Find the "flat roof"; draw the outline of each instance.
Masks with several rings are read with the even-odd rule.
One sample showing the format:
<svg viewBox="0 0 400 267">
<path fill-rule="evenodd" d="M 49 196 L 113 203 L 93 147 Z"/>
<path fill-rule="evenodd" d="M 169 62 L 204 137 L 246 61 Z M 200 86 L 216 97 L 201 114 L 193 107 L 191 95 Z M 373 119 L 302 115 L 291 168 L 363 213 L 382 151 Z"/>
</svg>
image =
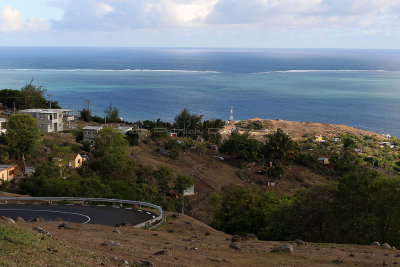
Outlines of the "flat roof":
<svg viewBox="0 0 400 267">
<path fill-rule="evenodd" d="M 72 109 L 24 109 L 26 110 L 21 110 L 18 112 L 29 113 L 49 113 L 66 112 L 70 112 L 74 110 Z"/>
<path fill-rule="evenodd" d="M 99 125 L 94 125 L 90 126 L 86 126 L 82 129 L 85 130 L 98 130 L 103 128 L 103 126 Z"/>
<path fill-rule="evenodd" d="M 0 165 L 0 171 L 11 168 L 16 167 L 18 166 L 16 165 Z"/>
</svg>

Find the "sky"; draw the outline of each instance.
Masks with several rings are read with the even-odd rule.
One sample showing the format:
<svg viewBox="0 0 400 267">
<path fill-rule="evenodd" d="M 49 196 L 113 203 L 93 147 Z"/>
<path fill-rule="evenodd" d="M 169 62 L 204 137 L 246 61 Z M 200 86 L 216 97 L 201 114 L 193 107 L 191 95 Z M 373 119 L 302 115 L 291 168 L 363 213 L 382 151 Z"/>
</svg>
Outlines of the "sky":
<svg viewBox="0 0 400 267">
<path fill-rule="evenodd" d="M 353 48 L 376 49 L 400 49 L 400 0 L 0 0 L 0 46 L 111 46 L 134 47 L 199 47 L 244 48 Z"/>
</svg>

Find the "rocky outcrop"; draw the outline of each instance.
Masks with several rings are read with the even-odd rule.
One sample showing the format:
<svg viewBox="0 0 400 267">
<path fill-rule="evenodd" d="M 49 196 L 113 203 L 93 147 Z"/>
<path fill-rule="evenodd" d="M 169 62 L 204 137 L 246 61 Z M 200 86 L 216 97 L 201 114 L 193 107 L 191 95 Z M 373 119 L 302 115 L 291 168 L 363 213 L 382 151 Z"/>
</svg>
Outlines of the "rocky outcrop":
<svg viewBox="0 0 400 267">
<path fill-rule="evenodd" d="M 285 245 L 277 246 L 271 249 L 271 252 L 287 252 L 291 253 L 293 252 L 293 248 L 292 245 L 288 244 L 283 244 Z"/>
</svg>

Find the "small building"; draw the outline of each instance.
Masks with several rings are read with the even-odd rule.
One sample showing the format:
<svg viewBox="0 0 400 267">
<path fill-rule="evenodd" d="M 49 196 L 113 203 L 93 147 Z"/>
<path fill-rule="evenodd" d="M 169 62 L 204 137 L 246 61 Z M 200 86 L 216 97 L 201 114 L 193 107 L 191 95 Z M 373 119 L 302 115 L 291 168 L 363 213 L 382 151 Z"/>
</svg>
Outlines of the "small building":
<svg viewBox="0 0 400 267">
<path fill-rule="evenodd" d="M 122 133 L 124 135 L 125 135 L 129 132 L 133 130 L 133 127 L 129 126 L 121 126 L 119 125 L 115 127 L 115 129 Z"/>
<path fill-rule="evenodd" d="M 64 122 L 69 124 L 70 128 L 70 122 L 75 118 L 69 114 L 74 110 L 68 109 L 27 109 L 25 110 L 20 110 L 19 113 L 29 114 L 37 120 L 39 128 L 43 133 L 58 132 L 64 130 Z"/>
<path fill-rule="evenodd" d="M 324 157 L 319 157 L 318 160 L 320 162 L 325 165 L 326 165 L 330 164 L 329 159 L 330 158 Z"/>
<path fill-rule="evenodd" d="M 2 182 L 5 181 L 10 181 L 15 178 L 15 168 L 18 166 L 16 165 L 0 165 L 0 179 Z"/>
<path fill-rule="evenodd" d="M 6 119 L 4 118 L 0 118 L 0 134 L 4 134 L 6 133 L 5 122 L 6 124 Z"/>
<path fill-rule="evenodd" d="M 83 165 L 83 161 L 84 161 L 82 156 L 78 153 L 76 155 L 75 153 L 71 159 L 69 159 L 68 163 L 68 167 L 73 168 L 78 168 L 82 166 Z"/>
<path fill-rule="evenodd" d="M 325 139 L 324 141 L 322 135 L 318 135 L 320 136 L 315 136 L 314 139 L 315 141 L 320 142 L 325 142 Z"/>
<path fill-rule="evenodd" d="M 83 140 L 84 142 L 88 142 L 94 145 L 94 139 L 96 138 L 96 134 L 99 130 L 103 129 L 103 126 L 99 125 L 96 125 L 92 126 L 85 126 L 83 129 Z"/>
<path fill-rule="evenodd" d="M 191 187 L 185 190 L 184 191 L 184 195 L 187 196 L 194 195 L 195 193 L 194 189 L 194 185 L 191 186 Z"/>
</svg>

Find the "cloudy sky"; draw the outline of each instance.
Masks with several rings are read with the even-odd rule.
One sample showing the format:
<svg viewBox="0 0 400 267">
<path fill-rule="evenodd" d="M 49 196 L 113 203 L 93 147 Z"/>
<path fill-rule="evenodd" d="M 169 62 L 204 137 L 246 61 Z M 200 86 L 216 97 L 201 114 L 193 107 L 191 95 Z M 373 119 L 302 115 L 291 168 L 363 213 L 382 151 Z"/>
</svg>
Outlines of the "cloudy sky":
<svg viewBox="0 0 400 267">
<path fill-rule="evenodd" d="M 389 48 L 400 49 L 400 0 L 0 0 L 0 46 L 101 46 L 156 47 L 229 47 L 248 48 L 253 47 L 272 48 L 276 47 L 315 48 Z"/>
</svg>

